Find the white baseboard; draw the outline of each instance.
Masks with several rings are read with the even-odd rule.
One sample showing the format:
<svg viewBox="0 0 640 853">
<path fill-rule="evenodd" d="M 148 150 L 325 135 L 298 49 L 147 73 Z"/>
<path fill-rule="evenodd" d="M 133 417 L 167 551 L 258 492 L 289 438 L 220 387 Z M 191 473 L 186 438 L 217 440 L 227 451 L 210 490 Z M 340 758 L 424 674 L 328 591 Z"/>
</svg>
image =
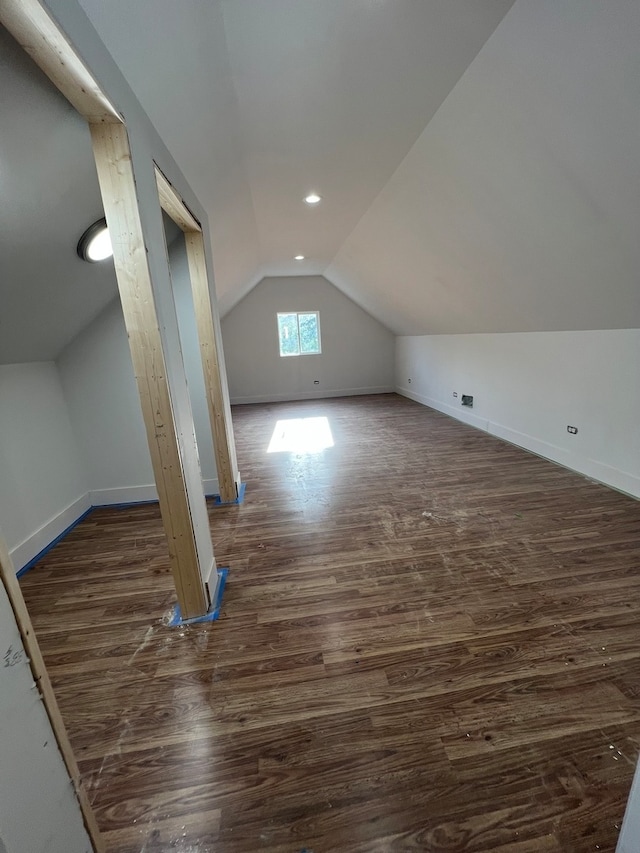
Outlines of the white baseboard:
<svg viewBox="0 0 640 853">
<path fill-rule="evenodd" d="M 401 395 L 409 398 L 426 406 L 434 409 L 481 430 L 488 431 L 488 422 L 474 414 L 470 408 L 456 407 L 442 402 L 419 394 L 410 389 L 397 387 L 396 392 Z"/>
<path fill-rule="evenodd" d="M 230 403 L 234 405 L 262 403 L 288 402 L 315 399 L 324 399 L 336 397 L 391 393 L 395 390 L 393 386 L 386 385 L 343 389 L 336 389 L 330 390 L 324 389 L 306 392 L 290 392 L 279 394 L 270 394 L 250 396 L 240 396 L 232 397 Z"/>
<path fill-rule="evenodd" d="M 220 490 L 219 487 L 219 482 L 217 478 L 215 479 L 207 479 L 203 480 L 203 484 L 204 492 L 205 496 L 219 495 Z"/>
<path fill-rule="evenodd" d="M 92 507 L 108 506 L 157 501 L 158 497 L 155 484 L 94 490 L 84 494 L 10 550 L 10 555 L 17 573 L 42 551 L 54 543 L 56 539 L 77 521 Z M 204 479 L 203 483 L 204 495 L 219 495 L 219 479 Z M 216 590 L 218 581 L 214 566 L 208 570 L 207 576 L 212 575 L 212 594 Z M 239 489 L 241 480 L 238 472 L 237 483 Z"/>
<path fill-rule="evenodd" d="M 106 506 L 121 504 L 157 501 L 158 497 L 155 485 L 151 484 L 147 485 L 93 490 L 89 492 L 91 504 L 95 507 Z"/>
<path fill-rule="evenodd" d="M 218 586 L 220 582 L 220 576 L 217 571 L 216 563 L 214 558 L 210 567 L 203 575 L 203 580 L 209 592 L 209 598 L 211 603 L 216 602 L 218 591 Z"/>
<path fill-rule="evenodd" d="M 89 494 L 91 505 L 97 507 L 133 503 L 157 501 L 158 495 L 155 484 L 125 487 L 96 490 L 92 490 Z M 203 481 L 204 495 L 210 495 L 219 494 L 218 479 L 207 479 Z"/>
<path fill-rule="evenodd" d="M 88 494 L 83 494 L 64 509 L 31 534 L 27 538 L 11 549 L 10 553 L 16 572 L 20 571 L 25 566 L 37 555 L 55 540 L 87 511 L 92 507 Z"/>
<path fill-rule="evenodd" d="M 569 469 L 580 473 L 589 478 L 636 498 L 640 498 L 640 478 L 598 461 L 582 457 L 567 450 L 524 433 L 519 432 L 499 424 L 489 423 L 488 432 L 511 443 L 524 448 L 542 457 L 555 462 Z"/>
<path fill-rule="evenodd" d="M 417 402 L 441 412 L 478 429 L 485 431 L 495 436 L 596 481 L 636 498 L 640 498 L 640 478 L 598 461 L 579 456 L 553 444 L 475 415 L 469 411 L 416 393 L 409 389 L 397 386 L 396 392 Z"/>
</svg>

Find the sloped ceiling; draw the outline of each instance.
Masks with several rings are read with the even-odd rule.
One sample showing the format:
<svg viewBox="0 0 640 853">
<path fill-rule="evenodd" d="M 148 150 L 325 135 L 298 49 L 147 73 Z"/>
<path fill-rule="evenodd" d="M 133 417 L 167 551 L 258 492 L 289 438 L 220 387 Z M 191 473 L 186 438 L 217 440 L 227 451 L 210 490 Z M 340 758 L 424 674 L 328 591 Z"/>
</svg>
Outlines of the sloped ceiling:
<svg viewBox="0 0 640 853">
<path fill-rule="evenodd" d="M 619 0 L 604 4 L 595 0 L 519 0 L 426 128 L 401 165 L 341 247 L 326 276 L 400 334 L 493 332 L 630 328 L 640 327 L 640 2 Z"/>
<path fill-rule="evenodd" d="M 264 275 L 321 274 L 512 4 L 513 0 L 243 0 L 192 0 L 177 4 L 169 0 L 79 0 L 210 215 L 217 293 L 222 314 Z M 312 188 L 324 197 L 317 210 L 306 207 L 301 200 Z M 302 265 L 292 259 L 300 253 L 308 258 Z"/>
<path fill-rule="evenodd" d="M 218 300 L 223 314 L 265 275 L 322 274 L 398 334 L 640 327 L 640 243 L 635 236 L 640 215 L 640 52 L 640 4 L 633 0 L 469 0 L 267 0 L 79 0 L 210 215 Z M 0 222 L 0 361 L 51 358 L 116 293 L 112 269 L 85 265 L 74 256 L 76 237 L 100 213 L 95 173 L 83 124 L 36 70 L 15 54 L 5 34 L 0 41 L 3 85 L 0 89 L 0 187 L 4 198 Z M 312 189 L 324 196 L 317 209 L 305 206 L 301 198 Z M 24 235 L 37 232 L 48 251 L 37 249 Z"/>
<path fill-rule="evenodd" d="M 237 101 L 231 75 L 221 7 L 218 0 L 108 0 L 79 0 L 84 9 L 207 212 L 210 222 L 217 294 L 221 310 L 257 283 L 261 276 L 261 262 L 251 190 L 247 181 L 237 110 Z"/>
<path fill-rule="evenodd" d="M 292 258 L 299 252 L 307 257 L 303 271 L 312 273 L 324 270 L 499 22 L 513 0 L 431 0 L 391 2 L 328 0 L 222 0 L 232 77 L 238 101 L 239 124 L 246 170 L 254 202 L 264 273 L 269 275 L 300 274 L 300 267 Z M 312 189 L 324 197 L 321 205 L 311 210 L 301 200 Z"/>
<path fill-rule="evenodd" d="M 118 292 L 112 262 L 88 265 L 76 255 L 77 241 L 87 227 L 103 215 L 89 132 L 85 122 L 51 84 L 4 29 L 0 29 L 0 363 L 49 360 L 110 302 Z"/>
</svg>

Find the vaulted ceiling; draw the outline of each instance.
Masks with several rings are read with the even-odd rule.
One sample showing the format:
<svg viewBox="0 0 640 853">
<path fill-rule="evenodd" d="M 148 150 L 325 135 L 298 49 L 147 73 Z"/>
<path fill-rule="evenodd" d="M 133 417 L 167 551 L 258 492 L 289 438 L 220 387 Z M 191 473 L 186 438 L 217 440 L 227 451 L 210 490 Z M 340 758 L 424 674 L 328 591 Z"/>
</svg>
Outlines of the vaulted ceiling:
<svg viewBox="0 0 640 853">
<path fill-rule="evenodd" d="M 640 107 L 640 5 L 632 0 L 515 0 L 200 0 L 109 0 L 79 0 L 209 214 L 219 303 L 224 314 L 265 275 L 322 274 L 398 334 L 640 327 L 639 155 Z M 0 89 L 0 179 L 3 199 L 20 199 L 0 211 L 0 361 L 51 358 L 116 293 L 112 268 L 83 264 L 74 254 L 78 235 L 101 212 L 86 127 L 5 35 L 0 34 L 3 85 Z M 302 198 L 313 189 L 323 197 L 317 208 L 306 207 Z M 34 252 L 31 235 L 38 233 L 45 243 Z"/>
</svg>

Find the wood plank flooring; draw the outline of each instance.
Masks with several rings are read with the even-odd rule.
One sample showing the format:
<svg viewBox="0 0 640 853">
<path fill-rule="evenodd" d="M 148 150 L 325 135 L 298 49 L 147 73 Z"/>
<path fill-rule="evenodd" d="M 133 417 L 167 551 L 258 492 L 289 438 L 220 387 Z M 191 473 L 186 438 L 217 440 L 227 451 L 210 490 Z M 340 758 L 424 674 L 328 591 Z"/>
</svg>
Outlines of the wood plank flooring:
<svg viewBox="0 0 640 853">
<path fill-rule="evenodd" d="M 640 503 L 396 395 L 242 407 L 234 409 L 240 468 L 247 487 L 244 505 L 209 509 L 218 565 L 231 567 L 220 622 L 185 628 L 165 627 L 174 597 L 157 506 L 96 510 L 22 579 L 23 588 L 69 733 L 110 852 L 179 851 L 183 853 L 449 851 L 505 853 L 577 853 L 614 850 L 640 744 Z M 336 445 L 319 453 L 266 453 L 277 420 L 327 417 Z"/>
</svg>

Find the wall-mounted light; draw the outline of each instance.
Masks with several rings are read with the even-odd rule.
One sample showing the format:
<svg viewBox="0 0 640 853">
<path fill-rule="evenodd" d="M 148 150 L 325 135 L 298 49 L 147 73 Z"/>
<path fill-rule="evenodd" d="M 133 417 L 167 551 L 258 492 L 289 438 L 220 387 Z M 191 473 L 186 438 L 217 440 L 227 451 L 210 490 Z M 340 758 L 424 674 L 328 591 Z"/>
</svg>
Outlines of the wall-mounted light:
<svg viewBox="0 0 640 853">
<path fill-rule="evenodd" d="M 80 239 L 77 246 L 77 253 L 81 259 L 92 263 L 107 259 L 112 256 L 113 252 L 112 246 L 107 226 L 106 219 L 102 218 L 91 225 L 84 233 Z"/>
<path fill-rule="evenodd" d="M 312 192 L 303 199 L 309 205 L 317 205 L 321 200 L 321 196 L 314 192 Z"/>
<path fill-rule="evenodd" d="M 305 256 L 300 254 L 294 257 L 294 260 L 298 261 L 302 261 L 305 260 Z"/>
</svg>

